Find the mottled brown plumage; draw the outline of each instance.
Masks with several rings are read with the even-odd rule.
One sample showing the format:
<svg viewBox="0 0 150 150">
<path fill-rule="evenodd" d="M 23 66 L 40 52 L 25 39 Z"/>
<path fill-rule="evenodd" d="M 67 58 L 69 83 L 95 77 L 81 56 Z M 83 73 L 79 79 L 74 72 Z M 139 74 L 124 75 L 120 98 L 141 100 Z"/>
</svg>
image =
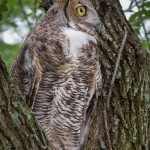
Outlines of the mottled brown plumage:
<svg viewBox="0 0 150 150">
<path fill-rule="evenodd" d="M 57 0 L 54 4 L 48 11 L 44 17 L 40 22 L 33 30 L 27 38 L 12 68 L 12 77 L 16 82 L 23 96 L 25 97 L 27 105 L 31 108 L 38 122 L 45 134 L 47 138 L 57 150 L 79 150 L 86 143 L 90 126 L 97 103 L 97 98 L 101 85 L 101 75 L 99 61 L 99 55 L 97 49 L 97 31 L 100 27 L 100 22 L 97 14 L 90 2 L 87 0 Z M 81 17 L 77 12 L 77 8 L 80 6 L 86 8 L 86 14 Z"/>
</svg>

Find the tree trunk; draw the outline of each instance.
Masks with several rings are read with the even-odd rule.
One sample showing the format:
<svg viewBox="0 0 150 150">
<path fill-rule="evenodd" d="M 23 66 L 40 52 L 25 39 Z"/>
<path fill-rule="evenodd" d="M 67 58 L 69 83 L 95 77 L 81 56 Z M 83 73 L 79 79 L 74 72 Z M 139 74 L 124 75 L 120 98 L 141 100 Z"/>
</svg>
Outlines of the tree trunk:
<svg viewBox="0 0 150 150">
<path fill-rule="evenodd" d="M 148 89 L 149 76 L 148 75 L 148 58 L 139 41 L 135 35 L 132 28 L 126 19 L 118 0 L 92 0 L 96 8 L 98 7 L 98 11 L 100 15 L 100 18 L 103 24 L 104 28 L 99 37 L 99 42 L 100 62 L 102 66 L 103 83 L 102 94 L 99 100 L 99 105 L 93 122 L 89 139 L 86 150 L 92 147 L 96 149 L 100 149 L 107 150 L 105 149 L 124 150 L 148 150 L 148 119 L 150 115 L 148 111 L 149 96 Z M 124 27 L 128 29 L 127 39 L 124 46 L 124 50 L 122 54 L 122 58 L 120 64 L 116 77 L 110 101 L 110 107 L 107 111 L 107 119 L 104 105 L 107 103 L 108 93 L 117 58 L 122 41 L 125 35 Z M 111 143 L 110 144 L 108 135 L 106 135 L 107 127 L 106 123 L 108 123 L 108 127 L 110 139 Z"/>
<path fill-rule="evenodd" d="M 149 98 L 148 87 L 149 80 L 148 59 L 146 52 L 142 47 L 139 41 L 135 35 L 132 28 L 126 19 L 118 0 L 92 0 L 93 4 L 99 13 L 101 21 L 103 25 L 103 29 L 99 36 L 99 45 L 100 61 L 103 78 L 103 82 L 102 93 L 99 99 L 99 102 L 91 128 L 87 145 L 83 149 L 88 150 L 94 149 L 97 150 L 112 150 L 110 149 L 119 150 L 148 150 L 148 123 L 150 115 L 148 111 Z M 17 89 L 10 85 L 10 81 L 3 62 L 0 59 L 0 149 L 25 149 L 29 150 L 44 149 L 51 149 L 43 134 L 37 126 L 34 118 L 17 93 Z M 109 109 L 106 108 L 108 100 L 108 94 L 111 90 L 110 88 L 112 77 L 114 73 L 116 62 L 121 46 L 124 49 L 122 55 L 119 67 L 112 90 Z M 122 42 L 125 37 L 127 34 L 127 38 L 125 41 L 125 46 Z M 124 32 L 126 27 L 128 33 Z M 47 11 L 47 8 L 42 4 Z"/>
</svg>

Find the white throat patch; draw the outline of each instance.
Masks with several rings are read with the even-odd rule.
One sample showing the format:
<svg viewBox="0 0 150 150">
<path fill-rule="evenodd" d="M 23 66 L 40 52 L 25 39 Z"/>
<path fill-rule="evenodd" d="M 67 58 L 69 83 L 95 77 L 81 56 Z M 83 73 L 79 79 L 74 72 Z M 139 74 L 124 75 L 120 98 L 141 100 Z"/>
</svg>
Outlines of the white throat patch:
<svg viewBox="0 0 150 150">
<path fill-rule="evenodd" d="M 84 32 L 77 30 L 69 28 L 64 28 L 63 34 L 64 34 L 69 41 L 70 45 L 70 48 L 69 55 L 75 59 L 77 59 L 79 55 L 80 56 L 82 55 L 81 52 L 81 48 L 84 48 L 89 42 L 90 41 L 94 41 L 92 42 L 96 43 L 96 38 Z"/>
</svg>

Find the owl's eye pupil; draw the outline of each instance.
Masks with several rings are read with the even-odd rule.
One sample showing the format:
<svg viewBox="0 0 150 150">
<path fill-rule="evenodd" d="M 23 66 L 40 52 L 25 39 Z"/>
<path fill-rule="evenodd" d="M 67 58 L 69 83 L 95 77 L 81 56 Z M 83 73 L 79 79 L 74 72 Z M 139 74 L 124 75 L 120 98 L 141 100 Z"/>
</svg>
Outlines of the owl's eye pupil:
<svg viewBox="0 0 150 150">
<path fill-rule="evenodd" d="M 83 10 L 83 9 L 81 8 L 80 10 L 82 14 Z"/>
</svg>

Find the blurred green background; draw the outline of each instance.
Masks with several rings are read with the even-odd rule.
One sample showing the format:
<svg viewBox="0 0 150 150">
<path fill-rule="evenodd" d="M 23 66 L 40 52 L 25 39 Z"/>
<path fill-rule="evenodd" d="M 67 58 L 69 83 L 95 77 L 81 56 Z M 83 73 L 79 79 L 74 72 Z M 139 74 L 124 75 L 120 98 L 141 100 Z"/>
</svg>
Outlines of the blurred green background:
<svg viewBox="0 0 150 150">
<path fill-rule="evenodd" d="M 4 0 L 0 0 L 0 51 L 0 55 L 4 61 L 9 71 L 10 71 L 12 63 L 13 63 L 17 55 L 17 54 L 21 47 L 26 37 L 36 24 L 37 24 L 44 14 L 44 11 L 40 8 L 39 7 L 41 0 L 8 0 L 10 1 Z M 120 0 L 121 3 L 128 20 L 131 24 L 135 31 L 135 33 L 140 39 L 144 49 L 145 50 L 149 53 L 150 47 L 150 0 Z"/>
<path fill-rule="evenodd" d="M 42 17 L 44 14 L 44 10 L 39 7 L 41 1 L 39 0 L 8 0 L 10 1 L 4 0 L 0 0 L 0 20 L 1 18 L 0 25 L 0 55 L 4 61 L 6 65 L 8 70 L 10 71 L 12 64 L 14 61 L 17 55 L 17 54 L 21 47 L 25 39 L 25 38 L 37 23 Z"/>
</svg>

